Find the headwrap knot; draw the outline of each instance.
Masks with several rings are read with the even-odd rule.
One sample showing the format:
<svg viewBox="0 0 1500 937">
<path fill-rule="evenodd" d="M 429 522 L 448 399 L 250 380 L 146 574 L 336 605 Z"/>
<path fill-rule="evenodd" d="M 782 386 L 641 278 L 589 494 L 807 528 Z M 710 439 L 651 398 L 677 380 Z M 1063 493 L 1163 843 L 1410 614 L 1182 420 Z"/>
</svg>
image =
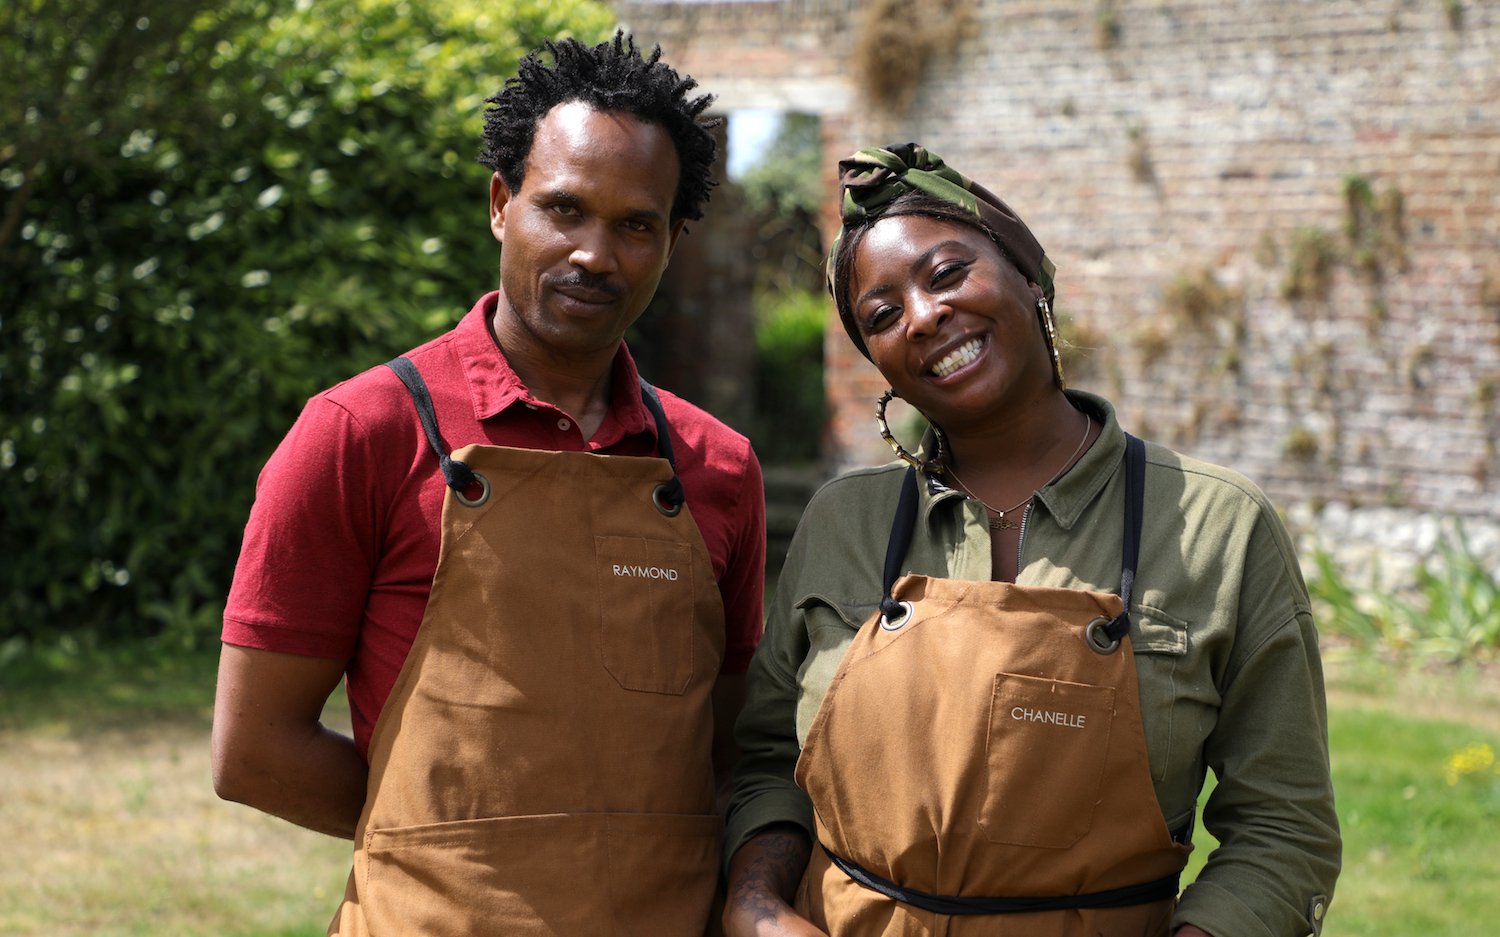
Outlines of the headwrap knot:
<svg viewBox="0 0 1500 937">
<path fill-rule="evenodd" d="M 832 289 L 834 263 L 844 231 L 867 223 L 879 216 L 886 205 L 906 192 L 915 190 L 958 206 L 972 214 L 990 231 L 1002 250 L 1028 280 L 1039 285 L 1049 302 L 1054 298 L 1055 267 L 1027 226 L 1009 206 L 996 195 L 946 165 L 941 158 L 917 143 L 907 143 L 880 148 L 865 148 L 839 162 L 842 227 L 828 258 L 828 277 Z"/>
</svg>

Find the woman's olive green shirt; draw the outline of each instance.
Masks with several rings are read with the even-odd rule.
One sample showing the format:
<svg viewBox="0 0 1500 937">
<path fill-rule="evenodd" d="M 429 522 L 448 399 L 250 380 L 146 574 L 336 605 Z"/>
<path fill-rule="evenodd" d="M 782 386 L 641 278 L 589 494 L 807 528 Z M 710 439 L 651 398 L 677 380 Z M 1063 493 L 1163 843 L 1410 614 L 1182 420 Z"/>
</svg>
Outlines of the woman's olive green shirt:
<svg viewBox="0 0 1500 937">
<path fill-rule="evenodd" d="M 1182 892 L 1173 928 L 1192 923 L 1218 937 L 1299 935 L 1319 930 L 1340 866 L 1341 844 L 1330 777 L 1323 678 L 1306 589 L 1287 532 L 1262 492 L 1239 474 L 1148 444 L 1143 536 L 1131 610 L 1131 643 L 1136 657 L 1150 769 L 1163 815 L 1172 831 L 1190 827 L 1207 768 L 1218 781 L 1203 810 L 1202 825 L 1219 841 L 1201 874 Z M 906 466 L 896 463 L 842 475 L 819 490 L 803 515 L 781 574 L 762 641 L 750 667 L 747 700 L 736 730 L 742 753 L 729 812 L 726 857 L 763 826 L 793 821 L 813 834 L 811 802 L 793 781 L 795 765 L 810 724 L 854 634 L 878 607 L 885 547 Z M 1039 492 L 1023 523 L 1018 584 L 1119 592 L 1122 553 L 1125 438 L 1109 403 L 1093 395 L 1069 392 L 1075 404 L 1105 424 L 1100 438 L 1067 474 Z M 983 507 L 930 478 L 919 486 L 918 525 L 901 571 L 964 581 L 990 579 L 992 551 Z"/>
</svg>

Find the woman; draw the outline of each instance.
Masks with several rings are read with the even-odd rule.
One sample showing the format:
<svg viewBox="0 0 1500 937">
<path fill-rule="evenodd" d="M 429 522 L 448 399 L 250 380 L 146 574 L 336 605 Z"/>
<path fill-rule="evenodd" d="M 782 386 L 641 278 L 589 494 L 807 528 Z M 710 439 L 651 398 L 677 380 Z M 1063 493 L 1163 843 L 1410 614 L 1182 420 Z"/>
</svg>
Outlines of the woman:
<svg viewBox="0 0 1500 937">
<path fill-rule="evenodd" d="M 1305 589 L 1286 533 L 1263 494 L 1240 475 L 1128 437 L 1105 399 L 1064 388 L 1051 315 L 1053 266 L 1025 224 L 999 199 L 915 144 L 862 151 L 840 163 L 843 227 L 830 259 L 830 287 L 849 338 L 932 426 L 917 454 L 908 453 L 881 425 L 903 461 L 847 474 L 824 487 L 808 507 L 790 551 L 755 661 L 738 734 L 743 754 L 729 817 L 730 892 L 724 918 L 727 934 L 866 935 L 1291 935 L 1319 931 L 1341 861 L 1330 779 L 1321 668 Z M 1209 767 L 1218 779 L 1202 820 L 1221 845 L 1179 897 L 1179 876 L 1190 848 L 1196 800 Z"/>
</svg>

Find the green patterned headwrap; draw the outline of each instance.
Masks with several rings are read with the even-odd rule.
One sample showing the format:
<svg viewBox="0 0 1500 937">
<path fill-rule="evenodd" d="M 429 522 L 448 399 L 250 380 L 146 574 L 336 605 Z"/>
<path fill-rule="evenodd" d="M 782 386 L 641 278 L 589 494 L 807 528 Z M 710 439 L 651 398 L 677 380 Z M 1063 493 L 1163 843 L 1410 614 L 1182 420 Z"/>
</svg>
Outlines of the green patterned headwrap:
<svg viewBox="0 0 1500 937">
<path fill-rule="evenodd" d="M 974 215 L 992 236 L 1007 257 L 1029 281 L 1038 284 L 1049 303 L 1053 300 L 1055 267 L 1027 226 L 1001 198 L 946 165 L 940 157 L 914 142 L 879 148 L 865 148 L 839 162 L 842 227 L 832 246 L 827 263 L 827 275 L 830 293 L 835 292 L 835 260 L 846 232 L 877 220 L 892 200 L 909 191 L 917 191 L 958 206 Z M 840 303 L 840 317 L 855 346 L 868 357 L 868 352 L 845 303 Z"/>
</svg>

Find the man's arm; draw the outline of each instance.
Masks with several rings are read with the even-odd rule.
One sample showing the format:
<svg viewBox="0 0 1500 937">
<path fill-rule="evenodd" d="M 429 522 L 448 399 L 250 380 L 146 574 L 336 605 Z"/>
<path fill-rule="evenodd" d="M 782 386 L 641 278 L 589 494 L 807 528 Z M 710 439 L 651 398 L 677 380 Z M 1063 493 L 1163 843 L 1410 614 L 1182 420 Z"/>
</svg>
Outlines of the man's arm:
<svg viewBox="0 0 1500 937">
<path fill-rule="evenodd" d="M 351 738 L 322 726 L 321 709 L 343 675 L 344 662 L 226 645 L 222 647 L 212 731 L 213 780 L 216 793 L 224 799 L 243 803 L 315 831 L 352 839 L 365 801 L 368 767 Z"/>
</svg>

